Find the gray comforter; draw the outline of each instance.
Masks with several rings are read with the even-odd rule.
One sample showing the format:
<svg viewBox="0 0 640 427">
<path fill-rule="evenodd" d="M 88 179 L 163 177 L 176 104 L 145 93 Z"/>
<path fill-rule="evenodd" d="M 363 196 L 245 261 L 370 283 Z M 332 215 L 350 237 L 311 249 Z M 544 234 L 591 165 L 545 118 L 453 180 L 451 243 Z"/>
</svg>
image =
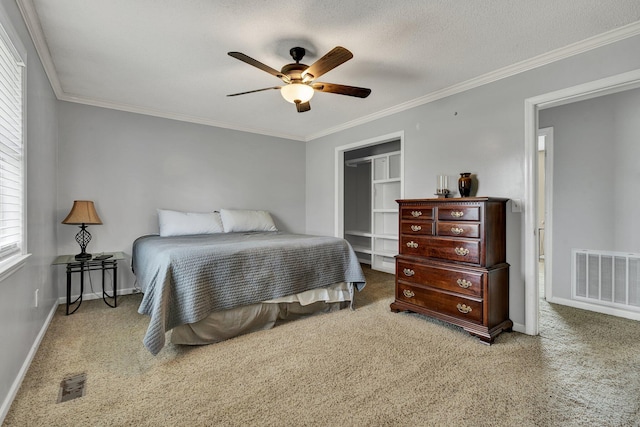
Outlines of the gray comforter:
<svg viewBox="0 0 640 427">
<path fill-rule="evenodd" d="M 138 311 L 151 317 L 143 343 L 152 354 L 157 354 L 165 344 L 165 333 L 178 325 L 197 322 L 212 312 L 255 303 L 301 292 L 339 282 L 353 282 L 359 291 L 365 285 L 365 278 L 356 256 L 348 242 L 341 238 L 290 234 L 275 232 L 251 232 L 172 237 L 144 236 L 137 239 L 133 245 L 132 268 L 144 295 Z"/>
</svg>

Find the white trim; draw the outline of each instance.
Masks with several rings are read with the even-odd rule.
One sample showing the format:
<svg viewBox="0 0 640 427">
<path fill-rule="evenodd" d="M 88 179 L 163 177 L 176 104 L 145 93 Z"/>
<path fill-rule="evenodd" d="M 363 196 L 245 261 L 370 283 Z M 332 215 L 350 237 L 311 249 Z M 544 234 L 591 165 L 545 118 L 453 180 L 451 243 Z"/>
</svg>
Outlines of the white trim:
<svg viewBox="0 0 640 427">
<path fill-rule="evenodd" d="M 640 313 L 623 310 L 614 308 L 614 307 L 592 304 L 585 302 L 562 298 L 554 297 L 547 301 L 551 303 L 600 313 L 633 320 L 640 321 Z"/>
<path fill-rule="evenodd" d="M 524 103 L 525 115 L 525 125 L 524 182 L 525 186 L 524 215 L 524 268 L 525 290 L 525 329 L 527 334 L 538 335 L 539 306 L 538 283 L 537 235 L 536 230 L 537 205 L 536 201 L 537 193 L 537 148 L 538 114 L 539 110 L 621 91 L 640 87 L 640 69 L 571 87 L 557 91 L 526 99 Z"/>
<path fill-rule="evenodd" d="M 36 354 L 57 309 L 57 305 L 55 303 L 51 309 L 27 356 L 24 361 L 2 404 L 0 407 L 0 424 L 2 424 L 16 396 L 32 362 Z"/>
<path fill-rule="evenodd" d="M 513 328 L 512 326 L 513 331 L 526 334 L 525 329 L 525 325 L 519 323 L 515 323 L 514 321 Z"/>
<path fill-rule="evenodd" d="M 524 214 L 523 218 L 524 250 L 525 296 L 525 333 L 531 335 L 538 335 L 538 322 L 539 304 L 537 242 L 537 153 L 537 136 L 538 122 L 537 105 L 528 99 L 525 102 L 525 144 L 524 177 L 525 192 L 524 197 Z"/>
<path fill-rule="evenodd" d="M 26 253 L 27 254 L 17 255 L 11 258 L 0 264 L 0 282 L 4 281 L 8 277 L 15 273 L 25 265 L 27 260 L 32 254 Z"/>
<path fill-rule="evenodd" d="M 203 118 L 100 100 L 92 99 L 65 93 L 62 88 L 32 0 L 16 0 L 49 80 L 58 99 L 66 101 L 171 119 L 200 124 L 308 142 L 318 138 L 363 124 L 459 93 L 576 55 L 635 36 L 640 34 L 640 21 L 635 22 L 563 47 L 485 74 L 409 101 L 310 135 L 300 136 L 276 133 L 261 129 L 247 128 L 233 124 Z"/>
<path fill-rule="evenodd" d="M 534 97 L 530 98 L 525 101 L 534 105 L 539 109 L 545 109 L 580 101 L 635 88 L 640 87 L 640 69 L 636 69 L 631 71 L 567 88 Z"/>
</svg>

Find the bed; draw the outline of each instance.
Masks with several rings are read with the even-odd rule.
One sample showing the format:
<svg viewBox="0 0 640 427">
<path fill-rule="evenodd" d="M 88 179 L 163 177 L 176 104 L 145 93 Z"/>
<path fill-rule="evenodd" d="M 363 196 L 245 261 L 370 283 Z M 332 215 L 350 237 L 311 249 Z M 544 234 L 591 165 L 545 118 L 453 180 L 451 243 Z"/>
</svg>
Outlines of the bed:
<svg viewBox="0 0 640 427">
<path fill-rule="evenodd" d="M 219 341 L 244 333 L 272 327 L 278 319 L 285 319 L 320 311 L 329 311 L 344 308 L 353 302 L 354 289 L 361 290 L 365 284 L 365 278 L 354 251 L 346 240 L 333 237 L 284 233 L 279 231 L 252 231 L 236 232 L 231 227 L 229 232 L 189 235 L 146 235 L 135 240 L 132 252 L 132 268 L 143 295 L 138 312 L 150 316 L 150 321 L 143 343 L 154 356 L 164 347 L 166 332 L 173 330 L 172 341 L 177 344 L 205 344 Z"/>
</svg>

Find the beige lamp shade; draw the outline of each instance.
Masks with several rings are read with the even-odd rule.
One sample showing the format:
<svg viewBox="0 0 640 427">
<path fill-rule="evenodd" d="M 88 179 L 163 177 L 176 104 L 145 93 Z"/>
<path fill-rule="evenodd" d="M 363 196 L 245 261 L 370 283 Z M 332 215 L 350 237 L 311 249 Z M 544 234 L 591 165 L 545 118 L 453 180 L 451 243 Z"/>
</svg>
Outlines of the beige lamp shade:
<svg viewBox="0 0 640 427">
<path fill-rule="evenodd" d="M 93 201 L 81 200 L 75 200 L 71 210 L 67 216 L 62 222 L 64 224 L 74 224 L 78 225 L 85 224 L 103 224 L 95 209 Z"/>
</svg>

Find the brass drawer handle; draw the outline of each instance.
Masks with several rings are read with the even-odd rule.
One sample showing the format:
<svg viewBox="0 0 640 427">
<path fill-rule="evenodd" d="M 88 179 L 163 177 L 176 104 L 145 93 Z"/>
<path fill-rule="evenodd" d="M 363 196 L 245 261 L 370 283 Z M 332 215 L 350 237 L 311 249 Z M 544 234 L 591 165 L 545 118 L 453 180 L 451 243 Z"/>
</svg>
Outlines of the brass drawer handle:
<svg viewBox="0 0 640 427">
<path fill-rule="evenodd" d="M 467 314 L 471 312 L 472 310 L 472 308 L 464 304 L 462 304 L 458 303 L 457 306 L 458 311 L 462 313 Z"/>
<path fill-rule="evenodd" d="M 451 216 L 456 218 L 460 218 L 464 216 L 464 212 L 462 211 L 452 211 L 451 214 Z"/>
<path fill-rule="evenodd" d="M 456 246 L 455 251 L 455 252 L 457 255 L 464 256 L 468 255 L 470 251 L 466 248 L 457 248 Z"/>
<path fill-rule="evenodd" d="M 421 230 L 422 227 L 418 225 L 411 225 L 411 227 L 412 231 L 416 232 Z"/>
<path fill-rule="evenodd" d="M 412 211 L 411 214 L 413 217 L 420 217 L 422 214 L 422 212 L 420 211 Z"/>
<path fill-rule="evenodd" d="M 413 241 L 409 241 L 411 242 L 407 242 L 406 245 L 407 247 L 415 249 L 416 248 L 418 248 L 419 244 Z"/>
<path fill-rule="evenodd" d="M 408 298 L 412 298 L 416 295 L 415 294 L 413 291 L 406 289 L 403 290 L 403 295 Z"/>
<path fill-rule="evenodd" d="M 404 268 L 403 272 L 406 276 L 410 277 L 414 275 L 415 273 L 415 271 L 411 269 L 407 268 Z"/>
<path fill-rule="evenodd" d="M 459 235 L 463 233 L 465 229 L 457 227 L 452 227 L 451 230 L 452 233 L 456 235 Z"/>
<path fill-rule="evenodd" d="M 457 284 L 461 287 L 465 289 L 466 289 L 472 286 L 472 282 L 468 281 L 464 279 L 457 279 Z"/>
</svg>

